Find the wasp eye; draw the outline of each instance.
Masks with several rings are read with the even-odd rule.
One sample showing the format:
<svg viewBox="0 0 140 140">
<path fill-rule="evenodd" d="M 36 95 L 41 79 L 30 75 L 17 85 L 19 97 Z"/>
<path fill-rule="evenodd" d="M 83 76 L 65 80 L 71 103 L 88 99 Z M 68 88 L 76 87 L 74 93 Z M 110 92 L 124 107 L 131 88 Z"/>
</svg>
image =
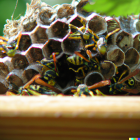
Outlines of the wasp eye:
<svg viewBox="0 0 140 140">
<path fill-rule="evenodd" d="M 129 80 L 128 81 L 129 86 L 130 85 L 134 85 L 134 81 L 135 80 L 131 79 Z"/>
</svg>

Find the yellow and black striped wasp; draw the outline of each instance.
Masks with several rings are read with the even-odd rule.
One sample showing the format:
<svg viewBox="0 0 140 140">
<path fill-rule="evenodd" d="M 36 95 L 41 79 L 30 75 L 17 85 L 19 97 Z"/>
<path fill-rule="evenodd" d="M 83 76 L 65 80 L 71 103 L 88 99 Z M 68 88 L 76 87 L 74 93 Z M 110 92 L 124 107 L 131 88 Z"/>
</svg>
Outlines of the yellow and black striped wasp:
<svg viewBox="0 0 140 140">
<path fill-rule="evenodd" d="M 75 72 L 76 80 L 76 85 L 81 84 L 82 84 L 84 79 L 88 72 L 90 72 L 92 70 L 99 70 L 100 68 L 98 59 L 95 57 L 96 58 L 92 58 L 88 59 L 79 52 L 76 52 L 75 50 L 75 54 L 71 56 L 68 57 L 67 60 L 70 64 L 71 63 L 70 67 L 69 69 Z"/>
<path fill-rule="evenodd" d="M 53 62 L 49 62 L 45 59 L 42 59 L 39 63 L 42 67 L 42 73 L 40 74 L 35 75 L 32 79 L 23 86 L 19 88 L 18 93 L 19 94 L 24 95 L 30 95 L 31 92 L 31 95 L 40 95 L 41 90 L 42 90 L 42 94 L 53 94 L 53 95 L 57 93 L 57 94 L 62 92 L 60 90 L 54 87 L 56 83 L 55 79 L 58 75 L 58 71 L 56 66 L 55 63 L 55 62 L 51 61 Z M 55 59 L 54 61 L 56 61 L 55 55 L 55 53 L 52 54 L 53 59 Z M 14 94 L 14 93 L 13 93 L 9 91 L 8 90 L 7 94 Z M 47 89 L 45 88 L 46 86 L 47 88 Z M 47 91 L 48 89 L 48 93 Z M 16 94 L 17 94 L 16 92 L 15 95 Z"/>
<path fill-rule="evenodd" d="M 108 89 L 105 94 L 110 95 L 119 95 L 131 93 L 132 94 L 138 94 L 140 92 L 137 88 L 136 90 L 135 81 L 133 77 L 134 76 L 140 72 L 140 68 L 138 68 L 123 78 L 122 77 L 126 74 L 124 70 L 124 73 L 121 74 L 120 77 L 115 76 L 110 79 L 111 80 L 102 81 L 93 85 L 88 87 L 90 89 L 98 89 L 96 88 L 102 89 L 100 88 L 107 86 L 108 88 L 106 89 Z"/>
<path fill-rule="evenodd" d="M 22 32 L 20 32 L 18 36 L 12 41 L 10 41 L 4 37 L 0 36 L 0 51 L 5 54 L 6 54 L 10 57 L 13 57 L 15 54 L 19 46 L 20 41 L 22 34 Z"/>
<path fill-rule="evenodd" d="M 86 25 L 83 25 L 83 26 L 79 28 L 71 24 L 69 24 L 70 27 L 72 31 L 72 34 L 71 32 L 68 38 L 71 39 L 82 39 L 85 45 L 85 49 L 87 50 L 96 51 L 100 53 L 98 54 L 104 55 L 106 54 L 107 42 L 109 37 L 113 34 L 119 31 L 121 29 L 119 28 L 115 29 L 115 30 L 110 32 L 105 36 L 106 35 L 101 35 L 99 36 L 95 34 L 92 30 L 86 27 Z"/>
</svg>

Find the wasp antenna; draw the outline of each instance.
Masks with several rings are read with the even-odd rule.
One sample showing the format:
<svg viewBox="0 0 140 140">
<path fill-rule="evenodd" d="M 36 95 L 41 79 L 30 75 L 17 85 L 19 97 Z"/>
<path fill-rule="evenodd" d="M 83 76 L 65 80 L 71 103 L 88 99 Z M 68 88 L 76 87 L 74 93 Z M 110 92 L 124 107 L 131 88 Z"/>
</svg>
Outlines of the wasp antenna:
<svg viewBox="0 0 140 140">
<path fill-rule="evenodd" d="M 138 68 L 132 72 L 127 76 L 117 83 L 118 84 L 120 84 L 124 82 L 130 78 L 136 75 L 140 72 L 140 67 Z"/>
<path fill-rule="evenodd" d="M 11 17 L 13 21 L 14 14 L 17 7 L 18 1 L 18 0 L 16 1 L 16 5 L 15 8 Z"/>
<path fill-rule="evenodd" d="M 128 71 L 124 71 L 121 75 L 118 81 L 119 82 L 121 80 L 122 76 L 126 74 L 127 72 Z"/>
</svg>

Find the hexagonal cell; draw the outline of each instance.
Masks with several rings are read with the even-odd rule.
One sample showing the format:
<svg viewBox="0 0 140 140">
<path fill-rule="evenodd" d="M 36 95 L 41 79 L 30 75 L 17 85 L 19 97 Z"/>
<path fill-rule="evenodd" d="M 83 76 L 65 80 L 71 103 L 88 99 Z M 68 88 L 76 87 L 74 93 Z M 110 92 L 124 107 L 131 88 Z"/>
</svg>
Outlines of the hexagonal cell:
<svg viewBox="0 0 140 140">
<path fill-rule="evenodd" d="M 123 17 L 125 16 L 122 17 L 121 15 L 119 18 L 121 29 L 125 31 L 125 32 L 132 33 L 136 32 L 136 30 L 134 26 L 133 27 L 134 23 L 134 20 L 132 16 Z"/>
<path fill-rule="evenodd" d="M 88 74 L 86 76 L 84 80 L 84 84 L 87 84 L 85 85 L 90 86 L 104 80 L 104 78 L 102 74 L 99 72 L 93 71 Z"/>
<path fill-rule="evenodd" d="M 140 42 L 139 37 L 140 39 L 140 34 L 139 33 L 134 36 L 133 37 L 133 46 L 139 53 L 140 51 Z"/>
<path fill-rule="evenodd" d="M 5 77 L 1 76 L 0 77 L 0 95 L 3 94 L 5 94 L 8 89 L 8 84 L 6 80 L 5 81 Z"/>
<path fill-rule="evenodd" d="M 42 66 L 41 65 L 36 63 L 37 64 L 32 64 L 27 67 L 24 71 L 23 74 L 27 79 L 28 81 L 32 79 L 30 78 L 32 78 L 37 74 L 42 72 Z"/>
<path fill-rule="evenodd" d="M 116 66 L 120 66 L 124 63 L 125 57 L 125 55 L 123 51 L 122 52 L 122 48 L 121 50 L 117 45 L 108 45 L 107 48 L 107 57 L 106 55 L 107 59 L 108 60 L 109 60 L 113 62 Z"/>
<path fill-rule="evenodd" d="M 24 85 L 27 81 L 26 77 L 23 77 L 23 70 L 17 70 L 15 69 L 9 73 L 6 78 L 6 80 L 7 80 L 9 84 L 13 85 L 15 87 L 19 87 Z"/>
<path fill-rule="evenodd" d="M 36 19 L 32 17 L 28 18 L 30 17 L 26 18 L 22 21 L 21 25 L 22 23 L 22 29 L 23 27 L 22 31 L 27 32 L 32 31 L 36 26 L 37 25 L 36 20 Z"/>
<path fill-rule="evenodd" d="M 69 24 L 71 24 L 77 27 L 81 27 L 85 24 L 87 23 L 86 19 L 83 17 L 76 14 L 77 15 L 73 15 L 67 22 Z"/>
<path fill-rule="evenodd" d="M 14 55 L 14 58 L 13 56 L 11 61 L 15 69 L 23 69 L 29 65 L 28 61 L 25 55 L 24 56 L 24 52 L 20 53 L 18 53 Z"/>
<path fill-rule="evenodd" d="M 32 43 L 31 39 L 28 33 L 22 33 L 21 39 L 20 40 L 18 49 L 21 51 L 24 51 L 28 49 Z"/>
<path fill-rule="evenodd" d="M 100 35 L 106 32 L 107 30 L 107 23 L 104 18 L 99 15 L 95 13 L 92 14 L 86 18 L 88 22 L 88 28 L 92 30 L 92 31 L 98 35 Z"/>
<path fill-rule="evenodd" d="M 56 11 L 50 6 L 46 6 L 46 5 L 42 7 L 41 6 L 40 11 L 38 15 L 37 22 L 39 24 L 48 25 L 52 23 L 50 22 L 53 22 L 55 20 L 56 14 L 55 15 Z"/>
<path fill-rule="evenodd" d="M 103 63 L 102 61 L 100 65 L 101 67 L 100 71 L 103 76 L 104 76 L 105 80 L 111 79 L 113 75 L 114 76 L 116 72 L 116 66 L 113 62 L 109 61 L 103 61 Z"/>
<path fill-rule="evenodd" d="M 62 49 L 64 53 L 71 55 L 72 55 L 76 52 L 74 51 L 79 51 L 84 49 L 84 44 L 82 40 L 83 39 L 69 39 L 69 34 L 63 41 L 61 44 Z"/>
<path fill-rule="evenodd" d="M 120 28 L 120 24 L 118 20 L 115 18 L 109 17 L 105 17 L 105 19 L 107 23 L 107 31 L 110 32 L 118 28 Z"/>
<path fill-rule="evenodd" d="M 50 59 L 50 55 L 52 55 L 52 53 L 56 53 L 56 59 L 60 58 L 63 54 L 63 52 L 61 46 L 61 42 L 57 40 L 52 39 L 48 40 L 48 43 L 47 41 L 43 48 L 42 51 L 43 49 L 43 53 L 44 57 L 48 59 L 49 60 L 53 60 L 52 56 Z"/>
<path fill-rule="evenodd" d="M 47 31 L 48 35 L 48 36 L 50 39 L 53 38 L 61 38 L 61 39 L 65 37 L 69 32 L 69 27 L 67 23 L 61 21 L 61 20 L 57 20 L 51 24 Z"/>
<path fill-rule="evenodd" d="M 28 49 L 26 52 L 23 53 L 25 54 L 27 59 L 30 64 L 36 62 L 37 61 L 41 61 L 39 60 L 43 59 L 42 49 L 43 45 L 39 44 L 34 44 L 29 48 Z"/>
<path fill-rule="evenodd" d="M 90 3 L 89 0 L 80 0 L 80 1 L 76 7 L 77 8 L 77 12 L 80 14 L 85 16 L 85 17 L 89 15 L 90 14 L 92 13 L 90 12 L 89 12 L 83 9 L 83 8 L 86 4 Z"/>
<path fill-rule="evenodd" d="M 130 68 L 137 65 L 139 61 L 139 55 L 138 51 L 134 48 L 132 48 L 132 47 L 128 49 L 125 54 L 125 62 Z"/>
<path fill-rule="evenodd" d="M 11 58 L 9 57 L 4 57 L 6 58 L 1 59 L 3 58 L 0 58 L 0 75 L 4 76 L 5 77 L 6 77 L 8 73 L 14 69 L 13 65 L 11 61 Z"/>
<path fill-rule="evenodd" d="M 132 39 L 132 35 L 122 30 L 120 30 L 120 31 L 114 34 L 113 37 L 113 44 L 115 44 L 123 50 L 124 52 L 131 47 L 132 47 L 133 43 Z"/>
<path fill-rule="evenodd" d="M 68 18 L 70 17 L 70 16 L 74 14 L 75 10 L 75 8 L 70 4 L 62 4 L 62 5 L 58 7 L 57 12 L 57 17 L 60 18 L 65 18 L 63 17 Z"/>
<path fill-rule="evenodd" d="M 48 36 L 46 32 L 46 28 L 47 30 L 48 26 L 38 26 L 32 31 L 31 36 L 32 42 L 35 43 L 39 44 L 40 43 L 44 43 L 48 40 Z"/>
</svg>

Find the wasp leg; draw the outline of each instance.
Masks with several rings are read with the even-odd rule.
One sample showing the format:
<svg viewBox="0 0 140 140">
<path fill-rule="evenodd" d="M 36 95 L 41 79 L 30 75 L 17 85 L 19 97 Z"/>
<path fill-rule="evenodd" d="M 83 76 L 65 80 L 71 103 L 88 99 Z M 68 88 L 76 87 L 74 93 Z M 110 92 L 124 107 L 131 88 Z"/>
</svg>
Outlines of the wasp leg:
<svg viewBox="0 0 140 140">
<path fill-rule="evenodd" d="M 80 57 L 82 57 L 85 61 L 90 62 L 87 58 L 86 58 L 80 53 L 76 51 L 74 53 Z"/>
<path fill-rule="evenodd" d="M 26 88 L 32 84 L 36 79 L 42 77 L 40 76 L 42 75 L 38 74 L 36 75 L 27 83 L 22 87 L 25 88 Z"/>
<path fill-rule="evenodd" d="M 110 85 L 111 81 L 109 80 L 104 80 L 106 81 L 102 81 L 90 86 L 88 86 L 88 89 L 92 89 L 106 86 L 106 85 Z"/>
<path fill-rule="evenodd" d="M 57 93 L 61 93 L 63 92 L 58 89 L 52 86 L 45 82 L 41 79 L 40 78 L 36 78 L 35 81 L 36 83 L 50 88 L 52 90 Z"/>
<path fill-rule="evenodd" d="M 28 88 L 27 87 L 28 92 L 32 94 L 33 95 L 38 96 L 42 95 L 42 94 L 36 91 L 32 90 Z"/>
<path fill-rule="evenodd" d="M 89 45 L 85 45 L 85 47 L 86 49 L 90 47 L 95 47 L 95 44 L 87 44 Z"/>
<path fill-rule="evenodd" d="M 104 38 L 108 39 L 109 36 L 119 31 L 121 29 L 119 28 L 118 28 L 113 31 L 108 33 L 106 37 Z"/>
<path fill-rule="evenodd" d="M 0 39 L 5 41 L 8 42 L 8 39 L 4 38 L 6 37 L 0 36 Z"/>
<path fill-rule="evenodd" d="M 107 96 L 103 93 L 98 89 L 95 90 L 95 91 L 98 97 L 99 96 Z"/>
<path fill-rule="evenodd" d="M 6 95 L 11 96 L 15 95 L 16 97 L 16 94 L 14 92 L 8 91 L 7 90 Z"/>
</svg>

